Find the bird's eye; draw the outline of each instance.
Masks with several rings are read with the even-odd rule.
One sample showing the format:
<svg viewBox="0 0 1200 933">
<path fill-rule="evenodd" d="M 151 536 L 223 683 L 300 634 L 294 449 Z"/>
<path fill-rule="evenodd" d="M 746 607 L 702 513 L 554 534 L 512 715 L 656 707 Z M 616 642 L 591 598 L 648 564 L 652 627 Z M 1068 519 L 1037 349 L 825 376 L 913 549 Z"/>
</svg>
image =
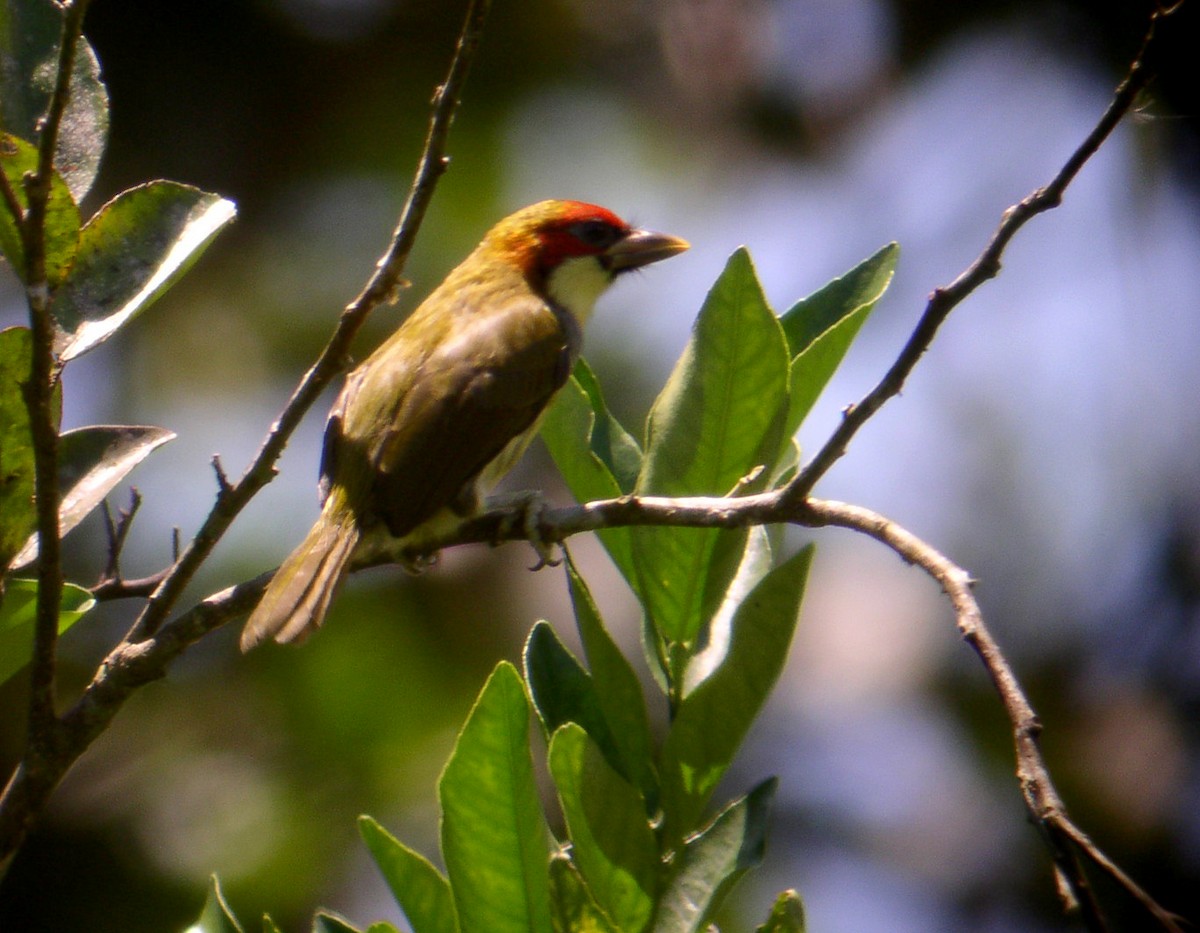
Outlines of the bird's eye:
<svg viewBox="0 0 1200 933">
<path fill-rule="evenodd" d="M 611 225 L 599 220 L 582 221 L 571 226 L 570 231 L 578 239 L 586 245 L 599 249 L 604 249 L 612 245 L 620 236 L 620 232 Z"/>
</svg>

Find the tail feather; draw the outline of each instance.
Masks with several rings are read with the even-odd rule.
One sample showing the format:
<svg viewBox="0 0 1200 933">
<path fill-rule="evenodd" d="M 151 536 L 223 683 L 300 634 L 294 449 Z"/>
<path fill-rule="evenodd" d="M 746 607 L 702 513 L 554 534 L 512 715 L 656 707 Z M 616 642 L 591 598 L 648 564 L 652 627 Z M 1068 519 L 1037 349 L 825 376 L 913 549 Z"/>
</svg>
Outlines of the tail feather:
<svg viewBox="0 0 1200 933">
<path fill-rule="evenodd" d="M 302 542 L 278 569 L 258 606 L 248 619 L 241 637 L 241 650 L 247 651 L 271 637 L 280 644 L 301 639 L 321 625 L 360 537 L 359 531 L 352 515 L 327 508 Z"/>
</svg>

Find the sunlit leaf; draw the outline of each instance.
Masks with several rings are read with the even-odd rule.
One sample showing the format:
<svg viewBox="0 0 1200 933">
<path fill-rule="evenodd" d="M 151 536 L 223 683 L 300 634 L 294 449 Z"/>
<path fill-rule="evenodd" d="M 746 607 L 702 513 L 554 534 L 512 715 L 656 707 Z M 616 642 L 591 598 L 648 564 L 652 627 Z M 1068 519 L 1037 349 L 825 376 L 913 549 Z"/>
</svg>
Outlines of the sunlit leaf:
<svg viewBox="0 0 1200 933">
<path fill-rule="evenodd" d="M 568 858 L 557 854 L 550 862 L 550 871 L 552 915 L 554 933 L 621 933 L 605 915 L 590 893 L 578 871 Z"/>
<path fill-rule="evenodd" d="M 765 300 L 747 251 L 737 249 L 707 296 L 690 341 L 654 405 L 648 420 L 646 451 L 636 493 L 673 496 L 731 494 L 758 466 L 771 467 L 779 447 L 787 402 L 789 357 L 782 327 Z M 719 530 L 666 528 L 634 528 L 633 537 L 640 591 L 646 611 L 662 638 L 682 644 L 696 638 L 707 608 L 714 608 L 740 561 L 742 545 L 739 539 L 719 552 L 722 559 L 714 564 Z"/>
<path fill-rule="evenodd" d="M 899 246 L 892 242 L 842 276 L 833 280 L 789 309 L 781 318 L 793 360 L 791 374 L 791 394 L 785 438 L 793 436 L 841 362 L 855 336 L 890 284 L 899 254 Z"/>
<path fill-rule="evenodd" d="M 597 699 L 616 748 L 616 758 L 609 756 L 609 761 L 616 770 L 639 788 L 652 808 L 657 806 L 658 781 L 652 765 L 653 751 L 645 699 L 638 677 L 604 625 L 590 591 L 569 555 L 566 564 L 569 587 L 576 622 L 596 691 Z"/>
<path fill-rule="evenodd" d="M 396 839 L 374 820 L 366 815 L 358 820 L 359 831 L 375 862 L 415 933 L 458 933 L 457 916 L 449 883 L 445 876 L 424 857 Z"/>
<path fill-rule="evenodd" d="M 639 931 L 646 925 L 653 909 L 659 865 L 657 847 L 641 795 L 612 768 L 581 726 L 571 723 L 556 730 L 549 747 L 549 765 L 563 810 L 572 846 L 572 858 L 599 906 L 622 930 Z"/>
<path fill-rule="evenodd" d="M 810 545 L 774 569 L 755 586 L 733 614 L 729 644 L 721 663 L 686 695 L 676 711 L 659 760 L 666 839 L 680 839 L 694 829 L 718 781 L 727 770 L 748 729 L 757 716 L 783 668 L 795 626 L 813 551 Z"/>
<path fill-rule="evenodd" d="M 652 929 L 653 933 L 697 933 L 702 930 L 731 888 L 747 871 L 760 863 L 764 854 L 769 815 L 777 782 L 773 777 L 759 785 L 747 795 L 725 809 L 703 832 L 689 840 L 677 858 L 662 896 Z"/>
<path fill-rule="evenodd" d="M 175 437 L 174 433 L 166 429 L 150 426 L 90 426 L 63 433 L 60 438 L 60 535 L 64 535 L 78 525 L 132 469 L 153 451 Z M 13 561 L 13 566 L 21 567 L 36 559 L 38 547 L 36 533 L 28 541 Z"/>
<path fill-rule="evenodd" d="M 213 874 L 204 906 L 199 917 L 191 926 L 187 927 L 184 933 L 243 933 L 243 929 L 232 912 L 225 900 L 217 876 Z"/>
<path fill-rule="evenodd" d="M 555 398 L 542 423 L 541 435 L 568 487 L 579 502 L 611 498 L 632 492 L 641 463 L 641 451 L 636 442 L 608 410 L 595 377 L 584 360 L 580 360 L 572 377 Z M 631 538 L 628 528 L 620 527 L 599 531 L 598 536 L 619 569 L 632 586 L 636 586 L 636 572 L 633 562 Z"/>
<path fill-rule="evenodd" d="M 3 598 L 0 602 L 0 684 L 23 668 L 31 660 L 36 620 L 37 580 L 13 578 L 6 581 Z M 93 607 L 95 602 L 89 591 L 68 582 L 63 590 L 58 629 L 61 635 Z"/>
<path fill-rule="evenodd" d="M 546 738 L 565 723 L 573 722 L 582 726 L 612 762 L 619 763 L 621 759 L 614 736 L 605 717 L 592 676 L 569 651 L 548 623 L 540 621 L 534 625 L 526 642 L 524 653 L 525 676 L 536 710 L 545 728 Z"/>
<path fill-rule="evenodd" d="M 324 910 L 315 914 L 311 933 L 362 933 L 343 918 Z"/>
<path fill-rule="evenodd" d="M 29 380 L 32 338 L 29 329 L 15 327 L 0 331 L 0 476 L 3 480 L 0 484 L 0 572 L 6 571 L 14 557 L 20 550 L 36 527 L 34 451 L 26 401 L 21 386 Z M 55 389 L 55 409 L 61 406 L 61 390 Z"/>
<path fill-rule="evenodd" d="M 37 139 L 39 121 L 47 111 L 55 82 L 63 22 L 61 6 L 49 0 L 0 0 L 0 126 L 17 136 L 30 140 Z M 81 37 L 78 41 L 72 72 L 71 91 L 60 128 L 55 164 L 77 203 L 91 187 L 104 151 L 109 122 L 107 91 L 100 78 L 100 66 L 90 45 Z"/>
<path fill-rule="evenodd" d="M 54 313 L 62 333 L 58 352 L 67 361 L 97 346 L 152 303 L 198 259 L 219 231 L 235 218 L 234 203 L 193 187 L 166 181 L 155 181 L 123 192 L 99 210 L 81 231 L 78 254 L 69 281 L 55 294 Z"/>
<path fill-rule="evenodd" d="M 548 833 L 542 813 L 529 748 L 529 708 L 521 679 L 513 665 L 503 662 L 494 670 L 473 708 L 438 785 L 443 814 L 441 832 L 443 856 L 454 896 L 462 933 L 550 933 Z"/>
<path fill-rule="evenodd" d="M 51 177 L 44 229 L 44 247 L 45 279 L 51 288 L 57 287 L 67 275 L 75 258 L 80 238 L 80 216 L 78 208 L 65 181 L 55 171 Z M 38 158 L 36 148 L 27 141 L 6 133 L 0 133 L 0 169 L 7 179 L 9 188 L 24 212 L 29 206 L 22 177 L 36 170 Z M 27 279 L 26 250 L 19 228 L 6 202 L 0 200 L 0 251 L 23 281 Z"/>
</svg>

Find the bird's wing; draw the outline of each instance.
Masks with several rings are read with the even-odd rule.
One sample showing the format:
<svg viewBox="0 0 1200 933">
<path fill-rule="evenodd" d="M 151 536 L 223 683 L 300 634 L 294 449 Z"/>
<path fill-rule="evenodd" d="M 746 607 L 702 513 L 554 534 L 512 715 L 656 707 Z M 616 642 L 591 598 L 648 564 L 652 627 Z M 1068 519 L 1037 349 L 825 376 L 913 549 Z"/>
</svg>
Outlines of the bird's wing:
<svg viewBox="0 0 1200 933">
<path fill-rule="evenodd" d="M 403 346 L 402 327 L 392 349 L 385 348 L 361 370 L 362 376 L 335 410 L 339 422 L 333 455 L 335 483 L 345 476 L 361 476 L 368 463 L 371 489 L 362 499 L 373 516 L 383 519 L 394 536 L 403 536 L 447 506 L 459 504 L 462 491 L 510 442 L 535 425 L 537 418 L 568 377 L 578 349 L 577 336 L 560 315 L 532 295 L 474 312 L 456 314 L 454 324 L 431 352 L 418 359 L 417 350 Z"/>
</svg>

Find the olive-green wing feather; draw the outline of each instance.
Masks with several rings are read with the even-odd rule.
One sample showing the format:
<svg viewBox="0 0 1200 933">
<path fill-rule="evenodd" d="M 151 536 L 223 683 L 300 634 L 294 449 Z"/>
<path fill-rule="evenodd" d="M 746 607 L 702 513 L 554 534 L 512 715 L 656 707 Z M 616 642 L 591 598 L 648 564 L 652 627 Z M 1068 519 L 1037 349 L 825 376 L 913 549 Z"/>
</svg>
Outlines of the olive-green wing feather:
<svg viewBox="0 0 1200 933">
<path fill-rule="evenodd" d="M 329 441 L 333 483 L 353 484 L 370 478 L 367 495 L 350 495 L 374 517 L 384 520 L 393 536 L 403 536 L 446 507 L 460 503 L 463 489 L 514 440 L 530 428 L 568 376 L 577 350 L 577 339 L 555 311 L 531 295 L 473 312 L 460 313 L 430 353 L 427 345 L 409 347 L 403 327 L 346 385 L 344 404 L 338 406 L 336 436 Z M 430 336 L 429 329 L 417 329 L 417 335 Z"/>
</svg>

